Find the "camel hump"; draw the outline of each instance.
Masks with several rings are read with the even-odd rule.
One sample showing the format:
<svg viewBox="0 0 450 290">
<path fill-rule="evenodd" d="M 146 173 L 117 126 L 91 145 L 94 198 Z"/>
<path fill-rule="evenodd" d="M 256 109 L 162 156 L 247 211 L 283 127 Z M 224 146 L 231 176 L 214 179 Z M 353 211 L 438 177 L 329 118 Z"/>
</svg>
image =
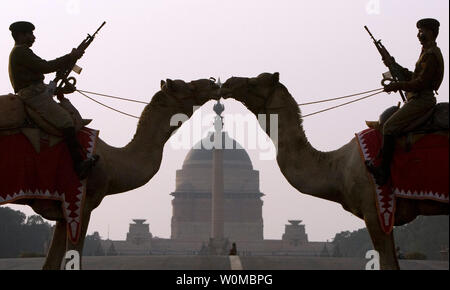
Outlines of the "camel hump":
<svg viewBox="0 0 450 290">
<path fill-rule="evenodd" d="M 23 103 L 18 97 L 17 95 L 11 94 L 5 95 L 0 95 L 0 130 L 5 129 L 13 129 L 22 127 L 25 123 L 26 118 L 26 114 Z"/>
<path fill-rule="evenodd" d="M 386 121 L 396 112 L 398 111 L 399 107 L 397 106 L 393 106 L 388 108 L 379 116 L 379 120 L 380 126 L 383 126 Z"/>
</svg>

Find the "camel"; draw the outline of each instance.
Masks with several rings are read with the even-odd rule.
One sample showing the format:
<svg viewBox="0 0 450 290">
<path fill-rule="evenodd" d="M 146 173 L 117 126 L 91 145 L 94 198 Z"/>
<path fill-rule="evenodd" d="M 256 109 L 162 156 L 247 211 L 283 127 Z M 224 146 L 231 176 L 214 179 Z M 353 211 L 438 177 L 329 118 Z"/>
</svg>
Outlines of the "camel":
<svg viewBox="0 0 450 290">
<path fill-rule="evenodd" d="M 49 220 L 56 221 L 55 228 L 49 251 L 42 269 L 60 269 L 66 252 L 70 250 L 76 250 L 81 255 L 91 213 L 101 202 L 105 196 L 126 192 L 144 185 L 157 173 L 160 167 L 164 145 L 178 127 L 170 125 L 170 119 L 173 115 L 181 113 L 191 117 L 195 108 L 192 106 L 200 106 L 212 99 L 217 99 L 217 91 L 219 87 L 212 80 L 202 79 L 186 83 L 180 80 L 169 80 L 161 81 L 161 90 L 156 93 L 141 114 L 134 137 L 126 146 L 119 148 L 111 146 L 99 139 L 96 152 L 101 157 L 88 178 L 84 208 L 82 210 L 82 220 L 80 238 L 77 244 L 73 244 L 67 237 L 66 223 L 59 201 L 36 199 L 22 199 L 14 203 L 29 205 L 37 213 Z"/>
<path fill-rule="evenodd" d="M 296 101 L 290 94 L 285 86 L 279 82 L 279 73 L 263 73 L 254 78 L 236 77 L 228 79 L 221 88 L 220 95 L 225 98 L 233 98 L 242 103 L 254 114 L 278 114 L 278 134 L 277 162 L 282 173 L 290 184 L 302 193 L 334 202 L 340 203 L 344 209 L 364 220 L 372 241 L 374 248 L 380 255 L 380 269 L 399 269 L 395 248 L 393 233 L 386 234 L 380 226 L 376 206 L 375 196 L 365 166 L 360 157 L 358 145 L 354 138 L 348 143 L 336 150 L 328 152 L 322 152 L 315 149 L 308 141 L 302 126 L 302 117 Z M 419 215 L 449 215 L 449 204 L 428 200 L 417 200 L 398 198 L 395 219 L 396 226 L 405 224 L 413 220 Z M 267 134 L 274 140 L 269 131 Z M 268 115 L 265 120 L 270 120 Z"/>
</svg>

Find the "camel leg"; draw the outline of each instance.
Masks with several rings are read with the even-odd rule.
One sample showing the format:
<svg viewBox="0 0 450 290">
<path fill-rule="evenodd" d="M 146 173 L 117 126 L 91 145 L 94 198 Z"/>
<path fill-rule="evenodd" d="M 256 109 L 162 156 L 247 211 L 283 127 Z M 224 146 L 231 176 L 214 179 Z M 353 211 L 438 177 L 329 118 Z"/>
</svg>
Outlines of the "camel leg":
<svg viewBox="0 0 450 290">
<path fill-rule="evenodd" d="M 45 270 L 57 270 L 61 269 L 61 264 L 64 257 L 66 246 L 66 235 L 67 237 L 66 220 L 61 220 L 56 222 L 53 237 L 51 243 L 43 268 Z"/>
<path fill-rule="evenodd" d="M 393 230 L 390 234 L 386 234 L 381 228 L 379 222 L 378 217 L 376 213 L 369 216 L 365 216 L 364 220 L 367 228 L 369 232 L 375 250 L 379 253 L 380 261 L 380 268 L 383 270 L 398 270 L 400 269 L 397 258 L 395 248 L 395 243 L 393 234 Z"/>
<path fill-rule="evenodd" d="M 66 252 L 72 250 L 78 251 L 80 260 L 79 262 L 80 268 L 81 271 L 82 265 L 82 254 L 84 243 L 84 242 L 88 227 L 90 218 L 90 212 L 85 209 L 85 213 L 82 219 L 82 222 L 80 232 L 80 236 L 79 240 L 77 244 L 73 244 L 70 240 L 69 236 L 67 236 L 67 247 Z"/>
</svg>

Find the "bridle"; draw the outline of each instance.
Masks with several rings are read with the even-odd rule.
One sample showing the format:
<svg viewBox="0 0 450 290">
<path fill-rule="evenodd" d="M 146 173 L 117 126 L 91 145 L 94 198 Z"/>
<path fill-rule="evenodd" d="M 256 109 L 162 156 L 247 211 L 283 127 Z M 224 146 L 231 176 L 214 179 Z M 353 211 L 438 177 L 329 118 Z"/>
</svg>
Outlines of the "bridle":
<svg viewBox="0 0 450 290">
<path fill-rule="evenodd" d="M 274 97 L 274 94 L 277 89 L 281 88 L 281 84 L 279 82 L 271 89 L 267 98 L 265 96 L 258 94 L 253 94 L 257 97 L 264 100 L 263 105 L 257 108 L 256 112 L 261 112 L 263 108 L 266 114 L 270 112 L 267 111 L 276 111 L 281 109 L 288 108 L 288 106 L 286 105 L 278 107 L 268 107 L 268 106 Z M 251 85 L 248 78 L 246 80 L 246 86 L 248 92 L 250 87 L 254 85 Z"/>
<path fill-rule="evenodd" d="M 166 91 L 162 91 L 164 94 L 168 96 L 175 101 L 177 105 L 167 105 L 155 104 L 154 106 L 164 107 L 169 108 L 176 108 L 181 109 L 182 112 L 189 112 L 191 109 L 192 111 L 192 106 L 199 104 L 200 107 L 201 102 L 200 100 L 194 92 L 193 97 L 194 100 L 192 104 L 186 104 L 179 98 L 177 96 Z M 192 97 L 190 97 L 186 99 L 190 99 Z M 191 90 L 190 87 L 189 90 Z"/>
</svg>

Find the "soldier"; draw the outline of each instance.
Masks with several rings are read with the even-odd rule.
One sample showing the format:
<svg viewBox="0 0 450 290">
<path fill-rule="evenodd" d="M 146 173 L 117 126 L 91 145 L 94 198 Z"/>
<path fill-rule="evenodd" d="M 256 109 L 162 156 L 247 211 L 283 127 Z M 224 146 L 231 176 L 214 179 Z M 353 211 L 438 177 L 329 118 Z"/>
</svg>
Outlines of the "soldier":
<svg viewBox="0 0 450 290">
<path fill-rule="evenodd" d="M 73 161 L 74 169 L 80 180 L 85 179 L 98 159 L 98 155 L 84 161 L 80 151 L 81 147 L 78 142 L 73 120 L 70 114 L 57 103 L 53 98 L 53 92 L 43 83 L 44 79 L 44 74 L 51 73 L 66 67 L 81 57 L 84 53 L 74 48 L 71 53 L 50 61 L 44 60 L 34 54 L 30 47 L 34 44 L 35 38 L 33 32 L 35 28 L 33 23 L 21 21 L 11 24 L 9 28 L 12 34 L 15 44 L 10 54 L 9 61 L 9 72 L 10 80 L 15 92 L 24 103 L 24 104 L 38 113 L 44 119 L 55 127 L 61 130 Z M 72 93 L 76 88 L 69 86 L 62 91 L 56 93 Z"/>
<path fill-rule="evenodd" d="M 394 82 L 385 86 L 384 89 L 387 92 L 402 90 L 406 92 L 407 102 L 386 121 L 382 129 L 383 137 L 383 143 L 381 151 L 382 160 L 381 165 L 377 167 L 370 163 L 367 164 L 369 170 L 374 176 L 378 184 L 382 185 L 386 184 L 390 176 L 390 165 L 393 157 L 395 146 L 395 139 L 398 135 L 402 134 L 409 124 L 426 113 L 435 106 L 436 100 L 433 91 L 437 91 L 442 83 L 444 67 L 443 58 L 440 49 L 436 46 L 436 41 L 439 31 L 439 23 L 436 19 L 426 18 L 418 21 L 416 25 L 418 29 L 417 36 L 422 46 L 422 50 L 419 58 L 416 64 L 414 72 L 404 69 L 410 79 L 406 81 Z M 396 61 L 392 58 L 385 61 L 386 66 Z"/>
<path fill-rule="evenodd" d="M 232 256 L 237 255 L 237 249 L 236 244 L 234 241 L 232 244 L 232 248 L 230 249 L 229 253 L 230 257 L 232 255 L 234 255 Z"/>
</svg>

